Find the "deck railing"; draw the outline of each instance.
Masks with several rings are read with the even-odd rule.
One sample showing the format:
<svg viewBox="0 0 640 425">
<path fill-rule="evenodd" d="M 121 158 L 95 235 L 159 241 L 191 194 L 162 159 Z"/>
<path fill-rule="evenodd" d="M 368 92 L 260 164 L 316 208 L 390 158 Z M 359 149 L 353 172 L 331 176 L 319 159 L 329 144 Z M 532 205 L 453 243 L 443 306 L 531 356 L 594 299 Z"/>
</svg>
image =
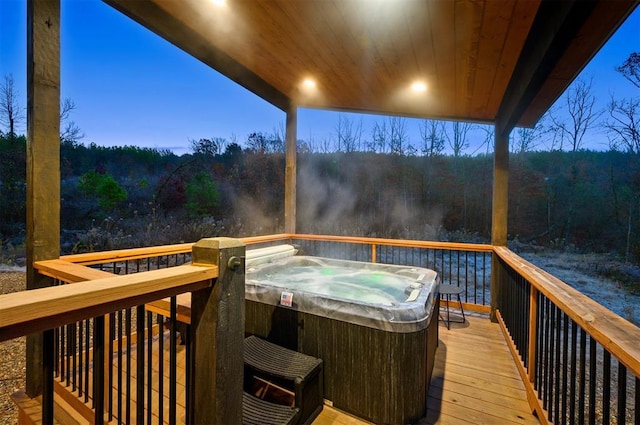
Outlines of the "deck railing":
<svg viewBox="0 0 640 425">
<path fill-rule="evenodd" d="M 556 278 L 522 259 L 504 247 L 495 247 L 497 267 L 494 271 L 496 280 L 497 317 L 501 325 L 510 337 L 511 347 L 528 391 L 530 403 L 538 412 L 542 422 L 577 424 L 640 423 L 640 328 L 627 321 Z"/>
<path fill-rule="evenodd" d="M 177 423 L 176 405 L 184 406 L 179 422 L 223 423 L 240 421 L 238 400 L 242 386 L 242 341 L 244 330 L 241 312 L 244 301 L 244 272 L 225 260 L 232 256 L 238 258 L 244 256 L 244 244 L 234 240 L 204 240 L 190 247 L 192 263 L 157 270 L 160 249 L 147 255 L 155 260 L 143 260 L 144 266 L 128 269 L 139 273 L 118 276 L 61 259 L 35 263 L 38 272 L 54 279 L 56 286 L 0 296 L 0 341 L 43 331 L 43 363 L 42 423 L 53 423 L 54 392 L 58 393 L 89 421 L 98 424 L 108 421 L 124 423 Z M 192 293 L 192 328 L 183 335 L 187 338 L 185 346 L 179 350 L 176 333 L 177 313 L 176 295 L 188 292 Z M 152 313 L 145 311 L 145 304 L 170 296 L 170 329 L 167 344 L 170 348 L 165 358 L 165 318 L 157 316 L 154 325 Z M 179 373 L 177 363 L 178 351 L 182 350 L 184 368 Z M 177 392 L 177 382 L 184 382 L 184 392 Z M 120 260 L 111 255 L 112 264 L 121 264 Z M 167 373 L 163 370 L 166 359 L 169 364 Z M 142 257 L 125 259 L 140 262 Z M 88 404 L 74 403 L 75 398 Z M 104 263 L 94 258 L 93 264 Z M 193 409 L 196 404 L 205 408 Z M 132 400 L 136 400 L 134 412 Z"/>
<path fill-rule="evenodd" d="M 529 402 L 543 423 L 608 423 L 613 416 L 620 423 L 638 423 L 640 398 L 640 329 L 552 276 L 524 260 L 506 248 L 486 245 L 349 237 L 291 234 L 280 234 L 240 239 L 250 248 L 292 242 L 305 254 L 335 258 L 432 268 L 438 272 L 442 283 L 460 286 L 465 308 L 488 313 L 493 305 L 528 391 Z M 190 261 L 191 243 L 170 246 L 95 253 L 61 257 L 65 262 L 91 266 L 95 268 L 130 274 L 156 267 L 171 267 Z M 116 315 L 117 329 L 121 329 L 120 317 Z"/>
</svg>

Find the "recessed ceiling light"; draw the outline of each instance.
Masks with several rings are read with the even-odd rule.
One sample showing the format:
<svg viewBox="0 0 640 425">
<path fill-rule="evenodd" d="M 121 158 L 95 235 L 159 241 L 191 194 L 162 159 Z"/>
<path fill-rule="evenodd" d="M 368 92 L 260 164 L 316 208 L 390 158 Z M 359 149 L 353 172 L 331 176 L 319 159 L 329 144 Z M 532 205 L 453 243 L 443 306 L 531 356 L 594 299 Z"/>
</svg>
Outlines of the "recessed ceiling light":
<svg viewBox="0 0 640 425">
<path fill-rule="evenodd" d="M 226 5 L 226 0 L 210 0 L 214 5 L 219 6 L 221 7 Z"/>
<path fill-rule="evenodd" d="M 303 85 L 308 88 L 315 88 L 316 86 L 316 82 L 312 79 L 308 78 L 303 81 Z"/>
<path fill-rule="evenodd" d="M 426 84 L 420 81 L 416 81 L 418 82 L 414 82 L 411 86 L 411 89 L 416 92 L 424 92 L 428 89 L 427 88 Z"/>
</svg>

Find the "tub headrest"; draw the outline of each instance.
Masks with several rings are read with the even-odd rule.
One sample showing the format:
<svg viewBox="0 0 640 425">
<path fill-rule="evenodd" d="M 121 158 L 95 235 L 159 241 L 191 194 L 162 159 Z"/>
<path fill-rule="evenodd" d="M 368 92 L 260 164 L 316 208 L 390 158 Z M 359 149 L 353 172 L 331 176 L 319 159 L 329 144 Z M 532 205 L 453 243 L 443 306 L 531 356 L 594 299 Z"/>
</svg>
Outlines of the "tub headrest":
<svg viewBox="0 0 640 425">
<path fill-rule="evenodd" d="M 299 251 L 293 245 L 286 244 L 280 245 L 262 248 L 250 249 L 246 251 L 246 267 L 272 262 L 279 259 L 295 255 Z"/>
</svg>

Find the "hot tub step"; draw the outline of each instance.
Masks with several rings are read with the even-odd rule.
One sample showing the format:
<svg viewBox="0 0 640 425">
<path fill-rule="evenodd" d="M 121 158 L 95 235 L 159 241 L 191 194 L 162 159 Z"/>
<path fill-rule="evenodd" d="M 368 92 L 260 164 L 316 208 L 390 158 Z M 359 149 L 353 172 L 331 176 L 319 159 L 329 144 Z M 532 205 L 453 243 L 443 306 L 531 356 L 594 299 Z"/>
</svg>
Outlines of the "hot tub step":
<svg viewBox="0 0 640 425">
<path fill-rule="evenodd" d="M 300 409 L 300 416 L 299 423 L 310 424 L 323 408 L 323 376 L 322 371 L 323 363 L 321 359 L 306 355 L 274 344 L 255 336 L 245 338 L 244 347 L 245 376 L 255 375 L 289 388 L 294 392 L 295 402 L 295 407 Z"/>
<path fill-rule="evenodd" d="M 286 406 L 269 402 L 253 396 L 245 392 L 243 395 L 243 425 L 285 425 L 296 424 L 300 412 L 298 408 Z"/>
</svg>

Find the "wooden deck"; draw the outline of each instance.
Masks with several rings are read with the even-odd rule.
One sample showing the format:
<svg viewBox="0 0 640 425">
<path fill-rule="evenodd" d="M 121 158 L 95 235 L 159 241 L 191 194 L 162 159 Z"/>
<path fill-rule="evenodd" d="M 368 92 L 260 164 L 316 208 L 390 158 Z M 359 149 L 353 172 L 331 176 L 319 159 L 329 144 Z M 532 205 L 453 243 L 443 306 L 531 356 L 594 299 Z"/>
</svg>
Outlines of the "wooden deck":
<svg viewBox="0 0 640 425">
<path fill-rule="evenodd" d="M 427 405 L 427 415 L 419 421 L 418 425 L 440 424 L 540 424 L 530 411 L 524 388 L 499 326 L 490 322 L 485 315 L 472 314 L 465 324 L 452 323 L 449 331 L 441 321 L 439 328 L 439 345 Z M 369 423 L 326 405 L 313 425 L 356 425 Z M 181 424 L 184 420 L 184 371 L 180 372 L 177 384 L 178 389 L 177 418 Z M 129 397 L 122 393 L 119 400 L 114 389 L 114 409 L 120 400 L 124 412 L 128 400 L 134 422 L 136 397 L 134 389 Z M 178 368 L 183 371 L 184 363 L 184 347 L 179 347 Z M 158 406 L 155 400 L 152 406 L 153 423 L 158 423 Z M 158 380 L 153 381 L 153 399 L 157 400 Z M 163 358 L 165 375 L 168 370 L 168 351 Z M 132 375 L 135 376 L 135 350 L 132 350 Z M 165 422 L 168 416 L 168 398 L 163 405 Z M 153 368 L 157 374 L 159 361 L 156 353 L 154 357 Z M 165 392 L 169 385 L 168 376 L 164 377 Z M 60 422 L 77 424 L 85 422 L 65 420 Z M 56 406 L 56 410 L 61 408 L 66 411 L 68 407 Z M 137 385 L 133 379 L 132 390 Z"/>
<path fill-rule="evenodd" d="M 442 424 L 539 424 L 538 420 L 530 411 L 526 398 L 525 390 L 511 355 L 498 325 L 489 321 L 485 315 L 472 315 L 465 324 L 452 323 L 449 331 L 441 321 L 439 329 L 439 343 L 427 407 L 427 416 L 419 421 L 419 425 Z M 318 418 L 314 421 L 314 425 L 355 425 L 368 423 L 331 408 L 325 408 Z"/>
</svg>

